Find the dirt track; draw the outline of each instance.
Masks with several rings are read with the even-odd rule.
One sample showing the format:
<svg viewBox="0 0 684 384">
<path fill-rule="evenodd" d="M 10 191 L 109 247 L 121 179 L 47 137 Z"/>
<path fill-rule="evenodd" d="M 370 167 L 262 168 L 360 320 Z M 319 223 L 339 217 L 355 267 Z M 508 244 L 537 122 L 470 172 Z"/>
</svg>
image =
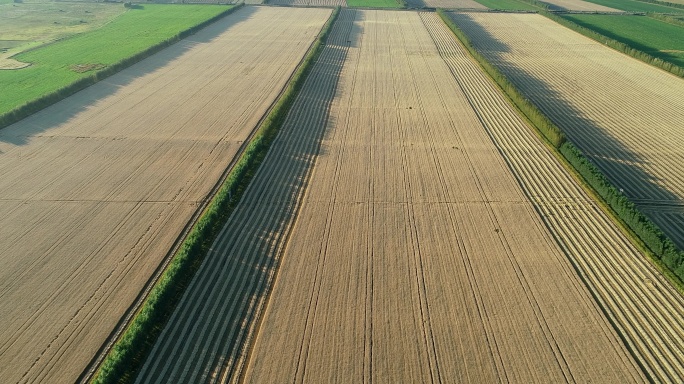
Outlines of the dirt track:
<svg viewBox="0 0 684 384">
<path fill-rule="evenodd" d="M 684 117 L 684 80 L 619 53 L 567 29 L 539 15 L 498 15 L 456 14 L 456 21 L 470 35 L 477 48 L 494 63 L 580 147 L 606 175 L 680 246 L 684 248 L 684 163 L 681 156 L 684 151 L 681 128 Z"/>
<path fill-rule="evenodd" d="M 2 250 L 0 280 L 0 372 L 3 382 L 74 382 L 161 260 L 200 202 L 204 199 L 237 150 L 278 93 L 324 23 L 331 10 L 251 8 L 247 7 L 168 49 L 17 124 L 0 131 L 0 246 Z"/>
</svg>

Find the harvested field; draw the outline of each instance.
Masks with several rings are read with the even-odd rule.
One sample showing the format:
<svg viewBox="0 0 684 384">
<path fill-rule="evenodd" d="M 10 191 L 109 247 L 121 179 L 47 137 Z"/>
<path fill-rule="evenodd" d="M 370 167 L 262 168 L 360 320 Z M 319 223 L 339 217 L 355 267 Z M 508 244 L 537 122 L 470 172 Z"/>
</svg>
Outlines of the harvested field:
<svg viewBox="0 0 684 384">
<path fill-rule="evenodd" d="M 339 6 L 346 7 L 347 5 L 346 0 L 268 0 L 267 3 L 275 5 L 298 6 L 328 7 L 332 7 Z"/>
<path fill-rule="evenodd" d="M 559 10 L 578 11 L 583 11 L 590 12 L 594 11 L 599 12 L 622 12 L 621 10 L 586 1 L 580 0 L 545 0 L 542 2 L 549 4 L 551 7 L 551 9 Z"/>
<path fill-rule="evenodd" d="M 323 9 L 277 9 L 246 7 L 175 45 L 31 117 L 0 132 L 0 240 L 3 251 L 0 280 L 0 375 L 4 382 L 74 382 L 147 281 L 198 206 L 203 201 L 237 151 L 277 95 L 331 12 Z"/>
<path fill-rule="evenodd" d="M 598 289 L 610 300 L 627 302 L 633 311 L 644 294 L 659 296 L 673 293 L 645 262 L 630 268 L 640 256 L 546 150 L 457 44 L 435 14 L 344 10 L 332 32 L 323 55 L 306 84 L 284 128 L 235 213 L 217 241 L 143 369 L 138 381 L 235 381 L 244 373 L 248 382 L 305 382 L 354 381 L 421 382 L 451 378 L 474 382 L 512 381 L 517 382 L 640 382 L 646 379 L 608 321 L 577 274 L 577 257 L 587 253 L 582 278 L 598 276 Z M 604 266 L 624 257 L 627 278 L 651 276 L 654 291 L 620 291 L 620 283 L 604 282 L 601 276 L 615 277 Z M 260 321 L 263 306 L 278 264 L 273 291 Z M 631 314 L 641 327 L 650 314 Z M 255 345 L 246 360 L 243 345 Z M 556 242 L 554 236 L 570 236 Z"/>
<path fill-rule="evenodd" d="M 484 16 L 473 14 L 453 14 L 456 23 L 471 37 L 474 46 L 504 73 L 518 88 L 562 129 L 608 177 L 617 186 L 672 238 L 679 247 L 684 247 L 684 143 L 681 139 L 681 125 L 684 120 L 684 80 L 619 53 L 538 15 L 490 15 Z"/>
<path fill-rule="evenodd" d="M 473 0 L 406 0 L 408 7 L 416 8 L 429 7 L 433 8 L 456 9 L 489 9 L 481 4 Z"/>
<path fill-rule="evenodd" d="M 447 380 L 474 382 L 632 382 L 645 380 L 547 229 L 499 153 L 442 57 L 417 13 L 368 11 L 357 13 L 351 45 L 330 114 L 330 122 L 302 206 L 284 252 L 279 273 L 247 367 L 246 382 L 328 382 L 337 380 L 353 382 L 425 382 Z M 424 16 L 441 27 L 442 34 L 449 32 L 432 13 Z M 505 122 L 516 114 L 490 116 Z M 477 94 L 489 104 L 488 94 Z"/>
</svg>

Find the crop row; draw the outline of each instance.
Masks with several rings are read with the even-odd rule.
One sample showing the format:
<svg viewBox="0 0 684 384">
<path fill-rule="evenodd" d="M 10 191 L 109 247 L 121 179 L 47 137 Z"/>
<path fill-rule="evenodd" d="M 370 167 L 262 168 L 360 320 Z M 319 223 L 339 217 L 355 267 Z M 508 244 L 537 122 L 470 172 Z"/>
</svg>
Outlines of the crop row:
<svg viewBox="0 0 684 384">
<path fill-rule="evenodd" d="M 34 84 L 37 79 L 41 79 L 37 85 L 43 88 L 39 97 L 31 96 L 22 104 L 0 115 L 0 129 L 18 121 L 106 78 L 173 44 L 231 13 L 240 7 L 228 7 L 210 17 L 206 17 L 210 10 L 199 6 L 201 11 L 197 16 L 201 21 L 131 55 L 120 57 L 118 52 L 111 52 L 108 45 L 115 44 L 137 49 L 138 39 L 130 35 L 131 41 L 126 43 L 116 40 L 110 41 L 113 37 L 127 39 L 126 35 L 134 34 L 126 23 L 122 22 L 120 26 L 114 22 L 104 28 L 53 44 L 43 48 L 22 54 L 17 59 L 30 62 L 48 61 L 50 68 L 44 69 L 30 67 L 16 71 L 10 71 L 8 75 L 17 78 L 29 76 Z M 105 64 L 103 68 L 88 74 L 80 75 L 68 70 L 63 77 L 65 63 L 72 63 L 76 60 L 93 60 L 91 45 L 95 47 L 105 47 L 104 53 L 100 55 L 98 63 L 75 63 L 99 66 Z M 146 19 L 137 17 L 134 21 L 143 25 Z M 63 79 L 76 78 L 64 86 Z M 162 36 L 172 30 L 157 30 Z M 178 8 L 173 10 L 190 9 L 183 6 L 173 6 Z M 9 96 L 18 97 L 17 92 L 10 92 Z M 117 60 L 112 63 L 106 63 L 109 59 Z M 128 12 L 143 12 L 138 9 Z M 74 58 L 77 53 L 83 57 Z M 36 74 L 48 71 L 46 75 Z"/>
<path fill-rule="evenodd" d="M 567 140 L 563 132 L 516 88 L 499 70 L 490 63 L 474 47 L 467 36 L 443 10 L 437 12 L 475 59 L 540 133 L 563 157 L 612 210 L 617 218 L 629 228 L 636 236 L 653 254 L 660 261 L 680 280 L 684 280 L 684 252 L 678 250 L 674 243 L 665 235 L 661 229 L 644 216 L 630 200 L 608 180 L 604 174 L 572 143 Z"/>
<path fill-rule="evenodd" d="M 311 67 L 321 53 L 323 45 L 331 26 L 340 11 L 338 7 L 333 13 L 279 98 L 257 129 L 254 135 L 233 167 L 219 190 L 182 244 L 165 271 L 124 333 L 116 343 L 103 363 L 95 379 L 95 383 L 111 383 L 131 380 L 133 375 L 140 367 L 145 357 L 150 351 L 154 341 L 171 315 L 214 240 L 230 216 L 237 203 L 266 155 Z"/>
</svg>

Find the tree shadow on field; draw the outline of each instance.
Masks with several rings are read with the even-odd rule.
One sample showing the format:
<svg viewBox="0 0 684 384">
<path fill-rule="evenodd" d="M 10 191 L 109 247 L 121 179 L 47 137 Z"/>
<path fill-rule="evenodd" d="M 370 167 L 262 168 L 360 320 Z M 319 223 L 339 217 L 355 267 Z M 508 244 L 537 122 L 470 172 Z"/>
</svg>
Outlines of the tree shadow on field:
<svg viewBox="0 0 684 384">
<path fill-rule="evenodd" d="M 330 110 L 337 91 L 338 82 L 349 47 L 358 43 L 359 29 L 351 27 L 356 10 L 343 10 L 331 32 L 324 50 L 309 74 L 269 151 L 231 216 L 212 246 L 201 267 L 156 344 L 137 380 L 143 382 L 153 379 L 169 382 L 204 382 L 211 378 L 219 378 L 223 381 L 234 381 L 242 372 L 242 359 L 249 354 L 261 313 L 270 292 L 281 254 L 286 244 L 312 170 L 318 156 L 323 156 L 321 144 L 331 121 Z M 192 352 L 182 356 L 168 352 L 177 347 Z M 165 371 L 162 367 L 170 359 L 174 366 Z"/>
<path fill-rule="evenodd" d="M 644 170 L 644 165 L 648 164 L 648 160 L 623 145 L 619 137 L 615 137 L 609 132 L 585 116 L 582 112 L 571 105 L 563 95 L 553 89 L 551 85 L 512 63 L 508 62 L 504 54 L 512 52 L 511 47 L 499 41 L 467 14 L 463 13 L 451 13 L 451 17 L 459 27 L 467 33 L 474 47 L 502 72 L 524 95 L 552 120 L 585 155 L 596 166 L 606 175 L 612 184 L 623 190 L 624 194 L 638 206 L 641 211 L 655 223 L 660 223 L 663 218 L 659 213 L 668 212 L 671 220 L 678 221 L 681 225 L 661 225 L 661 229 L 671 238 L 680 249 L 684 248 L 684 209 L 679 209 L 679 214 L 672 212 L 672 207 L 682 207 L 684 203 L 680 197 L 660 185 L 660 180 Z"/>
<path fill-rule="evenodd" d="M 99 102 L 119 92 L 137 79 L 144 77 L 162 69 L 194 48 L 199 45 L 209 43 L 238 25 L 250 19 L 257 9 L 253 7 L 243 7 L 243 8 L 209 25 L 192 35 L 84 89 L 46 108 L 41 110 L 22 120 L 0 130 L 0 141 L 16 145 L 26 145 L 32 136 L 48 134 L 50 130 L 57 128 L 76 118 L 82 113 L 92 108 L 97 108 Z M 194 89 L 185 89 L 190 94 Z M 101 112 L 106 114 L 106 109 Z"/>
</svg>

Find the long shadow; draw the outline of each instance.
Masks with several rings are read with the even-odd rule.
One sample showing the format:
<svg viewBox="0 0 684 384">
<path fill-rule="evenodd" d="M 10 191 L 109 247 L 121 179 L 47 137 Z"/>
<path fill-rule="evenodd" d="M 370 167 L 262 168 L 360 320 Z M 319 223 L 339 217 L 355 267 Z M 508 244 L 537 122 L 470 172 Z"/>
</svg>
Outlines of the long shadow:
<svg viewBox="0 0 684 384">
<path fill-rule="evenodd" d="M 640 43 L 606 29 L 600 27 L 577 18 L 570 15 L 562 15 L 561 17 L 568 19 L 581 26 L 629 46 L 640 51 L 647 53 L 652 56 L 662 59 L 662 60 L 678 66 L 684 66 L 684 58 L 667 52 L 662 52 L 659 48 Z M 613 15 L 612 17 L 626 17 L 622 15 Z M 644 16 L 633 16 L 636 17 L 646 17 Z"/>
<path fill-rule="evenodd" d="M 155 380 L 185 382 L 207 382 L 212 376 L 233 381 L 242 374 L 243 362 L 247 359 L 260 321 L 261 310 L 265 305 L 279 266 L 280 255 L 286 244 L 317 157 L 322 155 L 321 144 L 331 120 L 330 112 L 348 49 L 358 44 L 361 30 L 355 26 L 340 33 L 334 29 L 349 28 L 357 11 L 343 10 L 331 32 L 324 50 L 306 80 L 265 159 L 209 253 L 161 336 L 136 381 L 145 382 Z M 205 329 L 204 336 L 190 334 L 193 326 Z M 194 351 L 181 356 L 175 349 L 179 346 Z M 173 367 L 164 368 L 165 361 L 173 361 Z M 193 378 L 191 372 L 198 367 L 200 371 Z"/>
<path fill-rule="evenodd" d="M 69 121 L 95 105 L 100 101 L 113 95 L 137 79 L 144 77 L 168 65 L 200 44 L 209 43 L 236 26 L 250 19 L 257 9 L 253 7 L 243 7 L 243 8 L 211 24 L 194 34 L 112 75 L 18 122 L 0 130 L 0 141 L 19 146 L 27 144 L 30 137 L 44 133 Z"/>
<path fill-rule="evenodd" d="M 503 54 L 512 52 L 511 47 L 499 41 L 467 14 L 461 13 L 452 13 L 452 19 L 469 35 L 472 45 L 493 64 L 532 102 L 554 122 L 567 136 L 608 178 L 612 184 L 621 189 L 626 196 L 635 203 L 644 214 L 657 224 L 661 223 L 659 212 L 672 212 L 672 206 L 684 206 L 682 198 L 660 186 L 659 179 L 645 171 L 642 167 L 648 160 L 625 146 L 620 139 L 585 117 L 583 113 L 568 103 L 562 94 L 553 90 L 552 85 L 538 78 L 506 60 Z M 663 231 L 671 238 L 680 249 L 684 248 L 684 209 L 677 214 L 673 214 L 682 225 L 661 226 Z M 665 205 L 664 210 L 659 209 L 658 205 Z"/>
</svg>

